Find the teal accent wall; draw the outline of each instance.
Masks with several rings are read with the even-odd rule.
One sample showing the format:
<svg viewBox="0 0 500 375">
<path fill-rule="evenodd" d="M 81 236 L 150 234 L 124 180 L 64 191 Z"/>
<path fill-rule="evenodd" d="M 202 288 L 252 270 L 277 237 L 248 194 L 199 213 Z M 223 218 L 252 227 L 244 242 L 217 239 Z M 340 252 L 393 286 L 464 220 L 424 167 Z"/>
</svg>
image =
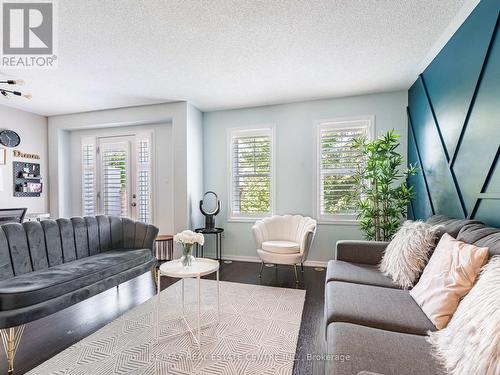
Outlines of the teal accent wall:
<svg viewBox="0 0 500 375">
<path fill-rule="evenodd" d="M 500 167 L 498 161 L 500 150 L 500 37 L 499 28 L 500 0 L 482 0 L 450 40 L 412 86 L 408 94 L 408 162 L 419 166 L 419 174 L 409 179 L 415 188 L 416 196 L 411 203 L 409 213 L 412 218 L 424 219 L 433 214 L 441 214 L 458 218 L 474 218 L 495 226 L 500 226 Z"/>
</svg>

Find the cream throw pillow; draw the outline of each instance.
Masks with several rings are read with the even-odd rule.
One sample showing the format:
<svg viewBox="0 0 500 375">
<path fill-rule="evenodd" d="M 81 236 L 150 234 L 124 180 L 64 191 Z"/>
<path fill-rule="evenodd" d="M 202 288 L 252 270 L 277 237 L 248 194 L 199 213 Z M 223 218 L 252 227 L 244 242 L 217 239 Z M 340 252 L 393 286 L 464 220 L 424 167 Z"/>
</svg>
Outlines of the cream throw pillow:
<svg viewBox="0 0 500 375">
<path fill-rule="evenodd" d="M 391 278 L 395 283 L 403 288 L 408 289 L 413 286 L 424 268 L 429 258 L 430 251 L 434 248 L 436 240 L 436 234 L 439 227 L 428 224 L 421 221 L 405 221 L 385 250 L 379 269 L 383 274 Z"/>
<path fill-rule="evenodd" d="M 431 333 L 428 340 L 433 348 L 433 354 L 440 360 L 450 375 L 500 375 L 500 256 L 494 256 L 482 270 L 479 279 L 476 284 L 460 303 L 448 326 L 442 330 Z"/>
<path fill-rule="evenodd" d="M 438 329 L 445 328 L 455 311 L 460 301 L 472 288 L 481 268 L 486 262 L 488 258 L 488 248 L 475 246 L 455 239 L 448 234 L 444 234 L 439 242 L 417 284 L 409 293 L 428 317 Z"/>
</svg>

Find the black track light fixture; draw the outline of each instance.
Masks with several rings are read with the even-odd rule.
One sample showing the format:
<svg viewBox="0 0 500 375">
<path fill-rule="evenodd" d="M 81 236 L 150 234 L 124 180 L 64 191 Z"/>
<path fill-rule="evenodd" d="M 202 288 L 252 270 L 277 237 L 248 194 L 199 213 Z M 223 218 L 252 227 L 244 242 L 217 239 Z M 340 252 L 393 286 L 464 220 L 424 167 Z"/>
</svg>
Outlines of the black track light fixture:
<svg viewBox="0 0 500 375">
<path fill-rule="evenodd" d="M 8 98 L 9 94 L 16 96 L 21 96 L 30 99 L 32 98 L 31 94 L 27 93 L 28 94 L 23 94 L 22 92 L 14 90 L 10 90 L 2 88 L 0 88 L 0 93 L 4 96 Z M 20 79 L 17 79 L 13 80 L 4 80 L 0 81 L 0 84 L 16 85 L 20 85 L 21 86 L 25 84 L 24 80 Z"/>
</svg>

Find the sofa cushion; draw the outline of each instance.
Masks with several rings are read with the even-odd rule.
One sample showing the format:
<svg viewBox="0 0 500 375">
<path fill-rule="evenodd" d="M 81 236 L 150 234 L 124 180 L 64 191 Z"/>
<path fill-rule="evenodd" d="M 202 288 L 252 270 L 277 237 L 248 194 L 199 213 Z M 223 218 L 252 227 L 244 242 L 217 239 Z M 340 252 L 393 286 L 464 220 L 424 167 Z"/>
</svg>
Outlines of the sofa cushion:
<svg viewBox="0 0 500 375">
<path fill-rule="evenodd" d="M 274 240 L 272 241 L 264 241 L 262 244 L 262 250 L 274 253 L 281 254 L 291 254 L 300 252 L 300 247 L 298 243 L 290 241 Z"/>
<path fill-rule="evenodd" d="M 404 289 L 408 289 L 414 286 L 420 275 L 428 262 L 430 252 L 436 247 L 436 235 L 438 226 L 434 226 L 420 221 L 413 221 L 407 220 L 401 226 L 390 242 L 385 251 L 380 265 L 380 269 L 385 276 L 390 276 L 392 280 Z"/>
<path fill-rule="evenodd" d="M 378 286 L 392 288 L 399 288 L 389 277 L 385 276 L 379 271 L 378 267 L 379 266 L 359 263 L 354 263 L 335 260 L 330 260 L 328 263 L 326 278 L 326 282 L 333 281 L 339 281 Z"/>
<path fill-rule="evenodd" d="M 471 244 L 482 247 L 488 247 L 490 256 L 496 255 L 500 255 L 500 228 L 490 227 L 483 224 L 470 224 L 463 227 L 459 233 L 457 237 L 458 240 Z"/>
<path fill-rule="evenodd" d="M 280 264 L 284 264 L 295 265 L 300 263 L 303 261 L 302 254 L 298 252 L 294 253 L 286 254 L 279 254 L 258 249 L 257 252 L 259 256 L 264 263 Z"/>
<path fill-rule="evenodd" d="M 462 300 L 446 328 L 430 334 L 429 342 L 433 348 L 433 353 L 443 364 L 450 374 L 473 374 L 496 375 L 500 374 L 500 256 L 494 256 L 482 270 L 479 279 L 472 289 Z"/>
<path fill-rule="evenodd" d="M 344 323 L 333 323 L 328 326 L 327 352 L 330 356 L 325 363 L 326 370 L 324 374 L 347 375 L 358 374 L 363 371 L 367 371 L 387 375 L 440 374 L 445 373 L 441 366 L 430 353 L 430 345 L 423 336 L 387 331 L 374 328 Z"/>
<path fill-rule="evenodd" d="M 456 219 L 447 217 L 443 215 L 433 215 L 426 220 L 427 223 L 433 225 L 438 225 L 442 228 L 437 232 L 437 236 L 440 237 L 445 233 L 447 233 L 453 237 L 456 238 L 461 229 L 466 225 L 473 224 L 482 224 L 480 221 L 467 219 Z"/>
<path fill-rule="evenodd" d="M 150 249 L 139 249 L 137 250 L 114 250 L 55 266 L 41 271 L 37 271 L 0 281 L 0 311 L 19 308 L 36 304 L 87 286 L 124 271 L 147 262 L 153 257 Z"/>
<path fill-rule="evenodd" d="M 437 328 L 441 329 L 445 327 L 455 312 L 462 298 L 471 290 L 482 267 L 488 260 L 488 248 L 475 246 L 455 239 L 448 234 L 444 234 L 441 238 L 418 283 L 409 293 Z"/>
<path fill-rule="evenodd" d="M 356 263 L 360 263 L 374 265 L 380 264 L 385 250 L 389 243 L 385 241 L 348 240 L 338 240 L 335 246 L 334 260 L 339 260 Z"/>
<path fill-rule="evenodd" d="M 434 331 L 435 327 L 406 290 L 387 288 L 336 281 L 332 281 L 327 283 L 325 292 L 327 296 L 325 303 L 326 323 L 337 322 L 343 322 L 361 325 L 398 332 L 425 335 L 429 330 Z"/>
</svg>

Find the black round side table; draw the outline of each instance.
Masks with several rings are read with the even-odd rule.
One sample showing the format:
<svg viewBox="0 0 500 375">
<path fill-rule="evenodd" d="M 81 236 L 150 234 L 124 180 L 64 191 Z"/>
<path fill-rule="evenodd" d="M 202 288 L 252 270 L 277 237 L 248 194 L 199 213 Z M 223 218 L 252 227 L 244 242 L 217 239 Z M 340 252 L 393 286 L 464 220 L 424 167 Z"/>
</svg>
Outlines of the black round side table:
<svg viewBox="0 0 500 375">
<path fill-rule="evenodd" d="M 206 228 L 198 228 L 194 230 L 196 233 L 200 233 L 204 235 L 212 234 L 215 235 L 216 239 L 216 252 L 215 259 L 220 260 L 222 259 L 222 234 L 225 230 L 222 228 L 214 228 L 210 229 Z M 196 255 L 198 258 L 198 250 L 200 246 L 198 244 L 196 247 Z M 203 254 L 204 246 L 201 246 L 201 257 L 203 257 Z"/>
</svg>

